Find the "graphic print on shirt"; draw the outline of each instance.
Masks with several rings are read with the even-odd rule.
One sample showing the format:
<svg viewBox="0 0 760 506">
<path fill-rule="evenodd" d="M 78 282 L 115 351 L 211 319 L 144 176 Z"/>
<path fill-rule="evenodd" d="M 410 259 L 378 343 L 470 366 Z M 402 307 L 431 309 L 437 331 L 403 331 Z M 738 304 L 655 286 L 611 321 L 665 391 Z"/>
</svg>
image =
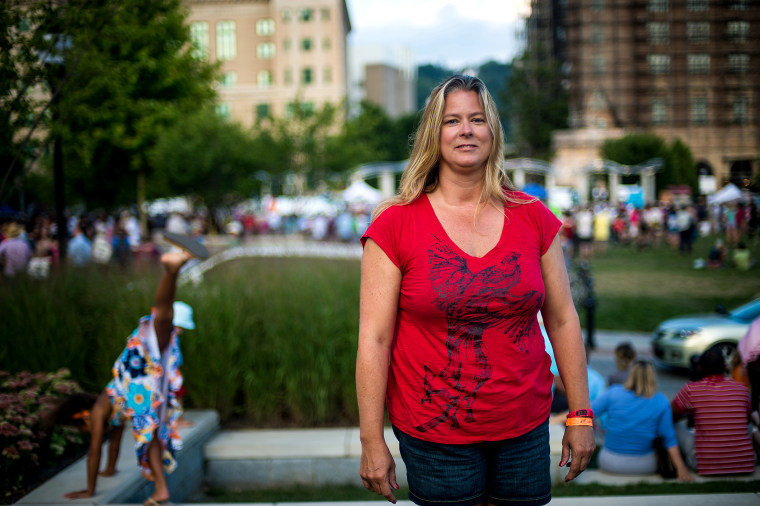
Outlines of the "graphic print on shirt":
<svg viewBox="0 0 760 506">
<path fill-rule="evenodd" d="M 453 430 L 459 428 L 458 412 L 461 407 L 466 407 L 465 423 L 474 422 L 473 407 L 479 389 L 491 378 L 492 370 L 483 341 L 483 333 L 488 329 L 498 328 L 511 338 L 520 351 L 527 353 L 526 341 L 535 321 L 535 315 L 543 303 L 543 295 L 533 289 L 519 293 L 516 289 L 521 279 L 520 254 L 513 252 L 504 256 L 500 262 L 475 273 L 470 270 L 465 259 L 455 252 L 451 247 L 434 237 L 436 241 L 428 251 L 432 287 L 437 295 L 436 306 L 446 312 L 448 364 L 441 371 L 435 371 L 425 364 L 424 397 L 420 400 L 422 404 L 438 399 L 443 412 L 415 428 L 421 432 L 425 432 L 448 420 Z M 473 362 L 475 367 L 463 367 L 465 362 Z"/>
</svg>

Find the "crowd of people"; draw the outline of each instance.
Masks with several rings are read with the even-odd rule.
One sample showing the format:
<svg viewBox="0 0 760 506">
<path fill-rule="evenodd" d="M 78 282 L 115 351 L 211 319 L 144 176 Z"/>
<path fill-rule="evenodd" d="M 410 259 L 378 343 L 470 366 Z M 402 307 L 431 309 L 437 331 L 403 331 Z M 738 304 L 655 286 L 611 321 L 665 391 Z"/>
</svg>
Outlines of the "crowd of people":
<svg viewBox="0 0 760 506">
<path fill-rule="evenodd" d="M 749 202 L 737 201 L 722 204 L 708 205 L 703 197 L 699 197 L 696 202 L 647 204 L 641 208 L 628 204 L 613 206 L 606 202 L 599 202 L 562 211 L 562 233 L 563 247 L 570 257 L 591 258 L 596 254 L 603 254 L 610 243 L 628 245 L 640 249 L 667 244 L 684 256 L 694 254 L 694 243 L 698 237 L 714 235 L 718 237 L 714 246 L 702 253 L 709 258 L 705 265 L 710 268 L 733 266 L 741 270 L 748 270 L 754 263 L 749 254 L 748 245 L 760 243 L 760 216 L 755 199 Z"/>
</svg>

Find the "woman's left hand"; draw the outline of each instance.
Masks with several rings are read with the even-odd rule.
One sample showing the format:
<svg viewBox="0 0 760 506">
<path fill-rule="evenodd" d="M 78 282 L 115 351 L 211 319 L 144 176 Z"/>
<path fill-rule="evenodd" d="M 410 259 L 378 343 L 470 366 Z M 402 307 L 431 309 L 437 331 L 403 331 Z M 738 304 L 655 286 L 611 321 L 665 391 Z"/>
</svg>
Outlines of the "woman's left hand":
<svg viewBox="0 0 760 506">
<path fill-rule="evenodd" d="M 570 469 L 565 479 L 566 482 L 571 481 L 583 472 L 590 461 L 595 449 L 595 440 L 593 427 L 587 426 L 571 426 L 566 428 L 562 442 L 562 452 L 560 462 L 560 467 L 569 465 Z"/>
</svg>

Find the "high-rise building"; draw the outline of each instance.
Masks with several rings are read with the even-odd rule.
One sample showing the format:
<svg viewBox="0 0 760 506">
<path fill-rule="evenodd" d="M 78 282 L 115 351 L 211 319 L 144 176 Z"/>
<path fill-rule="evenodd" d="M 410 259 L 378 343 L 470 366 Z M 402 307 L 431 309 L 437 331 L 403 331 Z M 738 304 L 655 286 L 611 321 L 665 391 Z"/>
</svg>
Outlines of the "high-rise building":
<svg viewBox="0 0 760 506">
<path fill-rule="evenodd" d="M 308 108 L 318 107 L 328 102 L 341 107 L 345 102 L 347 91 L 347 63 L 346 38 L 351 29 L 350 21 L 345 0 L 184 0 L 190 11 L 188 21 L 194 46 L 198 56 L 221 62 L 222 79 L 219 85 L 218 113 L 249 127 L 259 118 L 271 116 L 287 116 L 296 101 Z"/>
<path fill-rule="evenodd" d="M 373 45 L 353 46 L 350 51 L 349 64 L 349 100 L 352 115 L 358 114 L 360 101 L 366 100 L 379 106 L 391 117 L 396 118 L 416 111 L 416 92 L 417 68 L 413 61 L 411 50 L 402 45 Z"/>
<path fill-rule="evenodd" d="M 556 58 L 567 73 L 570 95 L 570 130 L 555 134 L 556 165 L 564 174 L 557 174 L 557 183 L 578 186 L 582 166 L 598 156 L 598 149 L 603 140 L 636 131 L 650 131 L 670 141 L 679 138 L 691 147 L 699 172 L 708 182 L 713 176 L 717 189 L 729 181 L 744 187 L 759 170 L 760 156 L 760 2 L 751 0 L 531 0 L 532 13 L 526 26 L 528 43 L 540 58 Z"/>
</svg>

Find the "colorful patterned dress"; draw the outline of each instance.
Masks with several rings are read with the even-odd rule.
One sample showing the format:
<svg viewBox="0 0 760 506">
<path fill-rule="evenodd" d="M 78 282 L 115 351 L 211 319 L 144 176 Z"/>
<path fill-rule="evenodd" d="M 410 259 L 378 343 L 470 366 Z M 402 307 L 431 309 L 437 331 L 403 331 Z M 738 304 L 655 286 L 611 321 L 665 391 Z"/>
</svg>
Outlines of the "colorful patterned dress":
<svg viewBox="0 0 760 506">
<path fill-rule="evenodd" d="M 162 356 L 158 349 L 153 322 L 154 314 L 141 318 L 138 326 L 128 338 L 126 347 L 114 364 L 113 370 L 114 378 L 107 386 L 106 390 L 112 401 L 115 410 L 131 420 L 137 458 L 143 475 L 146 479 L 154 480 L 148 464 L 148 447 L 156 431 L 161 442 L 163 467 L 166 473 L 171 473 L 176 467 L 174 456 L 182 446 L 177 427 L 177 422 L 182 413 L 176 394 L 182 386 L 183 380 L 179 367 L 181 363 L 181 355 L 176 332 L 173 332 L 169 345 Z"/>
</svg>

